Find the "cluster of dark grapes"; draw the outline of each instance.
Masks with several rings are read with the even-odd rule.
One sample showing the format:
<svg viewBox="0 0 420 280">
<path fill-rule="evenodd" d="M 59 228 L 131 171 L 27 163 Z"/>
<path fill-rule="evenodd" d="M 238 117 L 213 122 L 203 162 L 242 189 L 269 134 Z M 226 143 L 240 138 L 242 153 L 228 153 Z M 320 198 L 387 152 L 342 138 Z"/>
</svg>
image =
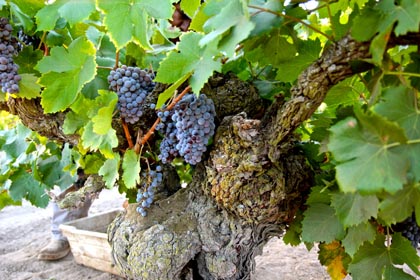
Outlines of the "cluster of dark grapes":
<svg viewBox="0 0 420 280">
<path fill-rule="evenodd" d="M 15 64 L 13 60 L 13 56 L 16 55 L 19 48 L 17 38 L 12 37 L 12 33 L 13 29 L 9 22 L 10 21 L 6 18 L 1 17 L 0 20 L 0 80 L 1 90 L 6 93 L 19 93 L 19 87 L 18 83 L 21 79 L 17 72 L 18 72 L 18 65 Z"/>
<path fill-rule="evenodd" d="M 39 45 L 41 41 L 38 37 L 25 34 L 23 30 L 21 28 L 18 33 L 18 38 L 21 43 L 23 43 L 23 45 L 20 45 L 20 49 L 24 48 L 22 47 L 25 46 L 33 46 L 34 48 L 38 46 Z"/>
<path fill-rule="evenodd" d="M 394 232 L 401 232 L 402 235 L 409 240 L 414 248 L 417 248 L 419 243 L 420 243 L 420 229 L 416 221 L 414 213 L 413 215 L 402 222 L 396 224 L 396 226 L 392 228 Z"/>
<path fill-rule="evenodd" d="M 136 209 L 138 213 L 144 217 L 147 216 L 146 208 L 149 208 L 153 202 L 155 194 L 156 188 L 162 184 L 163 179 L 162 170 L 161 166 L 157 165 L 155 170 L 151 170 L 147 173 L 143 173 L 142 176 L 144 178 L 144 182 L 142 183 L 141 187 L 138 191 L 137 197 L 136 201 L 140 204 Z"/>
<path fill-rule="evenodd" d="M 206 151 L 206 147 L 210 138 L 214 135 L 215 123 L 214 125 L 215 109 L 213 101 L 202 93 L 198 97 L 194 94 L 187 94 L 179 101 L 171 111 L 162 111 L 157 113 L 162 122 L 157 126 L 157 130 L 165 135 L 160 145 L 160 152 L 159 159 L 164 163 L 170 162 L 174 158 L 181 155 L 187 163 L 194 165 L 201 161 L 202 154 Z"/>
<path fill-rule="evenodd" d="M 118 97 L 118 108 L 122 117 L 127 122 L 132 124 L 138 121 L 143 114 L 143 110 L 142 106 L 145 102 L 146 98 L 153 90 L 155 86 L 154 80 L 154 74 L 141 69 L 137 67 L 128 67 L 124 65 L 119 68 L 111 71 L 108 77 L 109 88 L 117 93 Z"/>
</svg>

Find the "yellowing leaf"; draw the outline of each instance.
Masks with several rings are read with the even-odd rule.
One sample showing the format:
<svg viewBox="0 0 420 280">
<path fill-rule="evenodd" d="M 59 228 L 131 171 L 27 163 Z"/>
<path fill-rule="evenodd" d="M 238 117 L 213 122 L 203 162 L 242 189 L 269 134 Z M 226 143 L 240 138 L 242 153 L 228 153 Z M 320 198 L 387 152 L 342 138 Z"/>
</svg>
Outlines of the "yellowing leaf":
<svg viewBox="0 0 420 280">
<path fill-rule="evenodd" d="M 322 264 L 327 267 L 327 270 L 332 280 L 336 280 L 343 279 L 347 274 L 347 270 L 346 272 L 345 266 L 350 260 L 349 256 L 345 253 L 344 249 L 338 241 L 334 241 L 327 244 L 321 244 L 319 248 L 320 249 L 319 254 L 319 259 Z"/>
</svg>

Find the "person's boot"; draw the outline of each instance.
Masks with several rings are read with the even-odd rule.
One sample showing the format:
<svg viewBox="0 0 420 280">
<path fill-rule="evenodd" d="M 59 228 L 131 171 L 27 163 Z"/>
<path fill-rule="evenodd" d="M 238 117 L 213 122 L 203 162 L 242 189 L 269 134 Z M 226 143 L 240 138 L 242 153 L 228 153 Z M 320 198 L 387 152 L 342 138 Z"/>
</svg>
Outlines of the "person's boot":
<svg viewBox="0 0 420 280">
<path fill-rule="evenodd" d="M 48 244 L 42 249 L 38 255 L 38 259 L 41 260 L 57 260 L 63 258 L 68 255 L 70 251 L 70 247 L 68 241 L 64 240 L 60 240 L 52 239 L 49 244 Z"/>
</svg>

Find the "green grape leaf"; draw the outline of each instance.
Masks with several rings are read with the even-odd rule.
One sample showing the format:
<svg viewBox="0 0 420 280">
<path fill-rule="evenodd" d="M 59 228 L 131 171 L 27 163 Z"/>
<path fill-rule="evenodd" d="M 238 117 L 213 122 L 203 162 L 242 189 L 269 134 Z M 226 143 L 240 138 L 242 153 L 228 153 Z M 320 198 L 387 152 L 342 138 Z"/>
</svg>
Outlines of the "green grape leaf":
<svg viewBox="0 0 420 280">
<path fill-rule="evenodd" d="M 415 248 L 413 248 L 408 240 L 402 237 L 400 233 L 393 234 L 391 246 L 388 249 L 385 245 L 385 236 L 379 234 L 373 244 L 367 243 L 360 247 L 359 251 L 355 255 L 352 262 L 349 266 L 349 269 L 354 279 L 361 279 L 372 280 L 383 279 L 383 275 L 387 270 L 389 274 L 389 267 L 394 267 L 394 265 L 398 265 L 407 264 L 415 273 L 419 274 L 417 267 L 420 263 L 419 255 L 418 257 Z M 366 273 L 366 271 L 370 271 L 370 273 Z"/>
<path fill-rule="evenodd" d="M 112 149 L 118 145 L 118 139 L 116 135 L 116 131 L 113 129 L 108 130 L 107 134 L 101 135 L 94 132 L 93 127 L 93 122 L 89 122 L 86 126 L 84 126 L 83 132 L 81 136 L 82 143 L 81 143 L 84 149 L 89 149 L 93 151 L 99 150 L 106 158 L 113 158 L 113 153 Z"/>
<path fill-rule="evenodd" d="M 378 113 L 384 116 L 391 121 L 394 121 L 400 125 L 404 130 L 409 140 L 419 141 L 420 137 L 420 113 L 416 107 L 416 93 L 412 90 L 406 87 L 401 86 L 401 87 L 390 88 L 385 91 L 382 98 L 384 101 L 377 104 L 374 109 Z M 410 173 L 414 176 L 415 180 L 420 180 L 420 157 L 416 156 L 420 153 L 420 143 L 406 145 L 396 148 L 401 154 L 409 156 L 411 162 L 410 169 Z"/>
<path fill-rule="evenodd" d="M 29 173 L 28 173 L 23 169 L 19 169 L 10 176 L 11 184 L 9 190 L 10 197 L 16 201 L 20 201 L 24 198 L 31 202 L 34 206 L 45 208 L 48 204 L 49 198 L 45 191 L 48 187 L 35 180 L 33 176 Z"/>
<path fill-rule="evenodd" d="M 292 82 L 297 79 L 298 75 L 318 58 L 321 50 L 321 44 L 319 39 L 314 40 L 300 41 L 297 48 L 298 55 L 294 55 L 288 59 L 284 61 L 278 63 L 273 65 L 278 68 L 277 73 L 276 79 L 285 82 Z"/>
<path fill-rule="evenodd" d="M 337 216 L 345 227 L 354 226 L 368 221 L 371 217 L 376 218 L 377 216 L 379 201 L 376 196 L 372 195 L 363 196 L 357 193 L 340 193 L 336 194 L 333 194 L 331 204 L 334 209 L 335 207 L 336 214 Z"/>
<path fill-rule="evenodd" d="M 394 279 L 403 280 L 415 280 L 416 278 L 406 273 L 400 268 L 399 268 L 392 266 L 386 266 L 383 273 L 383 280 L 396 280 Z"/>
<path fill-rule="evenodd" d="M 183 0 L 185 1 L 181 1 L 180 5 L 181 9 L 188 17 L 193 18 L 196 12 L 200 6 L 200 0 Z"/>
<path fill-rule="evenodd" d="M 18 74 L 22 75 L 22 73 L 33 73 L 37 75 L 40 73 L 35 69 L 34 69 L 39 60 L 43 59 L 43 52 L 40 50 L 36 49 L 34 50 L 33 46 L 26 46 L 21 50 L 23 51 L 19 52 L 18 56 L 14 58 L 14 62 L 19 66 Z"/>
<path fill-rule="evenodd" d="M 389 256 L 389 252 L 385 246 L 385 237 L 382 235 L 378 235 L 375 240 L 373 244 L 367 242 L 363 244 L 353 258 L 352 263 L 350 264 L 348 269 L 351 273 L 354 279 L 374 280 L 378 280 L 382 279 L 382 274 L 385 266 L 391 266 L 392 264 Z M 368 271 L 371 273 L 366 273 Z"/>
<path fill-rule="evenodd" d="M 65 18 L 70 25 L 74 25 L 88 18 L 92 12 L 96 10 L 95 0 L 73 0 L 71 1 L 63 0 L 61 1 L 57 1 L 61 4 L 58 10 L 59 14 L 64 18 Z"/>
<path fill-rule="evenodd" d="M 91 13 L 95 11 L 96 7 L 95 4 L 95 0 L 74 0 L 70 1 L 64 0 L 59 0 L 49 5 L 47 5 L 37 12 L 35 16 L 37 25 L 37 31 L 49 31 L 54 29 L 58 19 L 62 17 L 68 21 L 71 26 L 82 21 L 88 18 Z"/>
<path fill-rule="evenodd" d="M 13 15 L 17 17 L 22 24 L 23 24 L 24 30 L 30 30 L 33 28 L 34 24 L 34 23 L 30 16 L 26 14 L 21 10 L 19 6 L 14 3 L 10 2 L 10 10 Z"/>
<path fill-rule="evenodd" d="M 415 52 L 411 52 L 413 53 L 410 53 L 410 57 L 412 61 L 412 62 L 408 64 L 405 68 L 406 73 L 407 72 L 414 73 L 420 73 L 420 54 Z M 409 78 L 411 82 L 410 84 L 415 88 L 418 90 L 420 90 L 420 77 L 416 77 L 412 76 Z"/>
<path fill-rule="evenodd" d="M 193 73 L 189 72 L 182 77 L 173 84 L 163 92 L 159 94 L 158 100 L 156 106 L 157 109 L 160 109 L 165 103 L 167 101 L 173 96 L 175 91 L 179 88 L 179 86 L 185 82 L 192 74 Z"/>
<path fill-rule="evenodd" d="M 129 189 L 132 189 L 136 187 L 136 185 L 140 183 L 140 173 L 141 169 L 140 166 L 139 157 L 133 150 L 129 149 L 125 152 L 122 164 L 123 171 L 123 175 L 122 178 L 126 187 Z"/>
<path fill-rule="evenodd" d="M 420 139 L 420 112 L 416 109 L 415 104 L 416 93 L 412 90 L 403 86 L 398 87 L 390 88 L 384 91 L 382 99 L 385 100 L 377 104 L 374 108 L 375 112 L 384 116 L 388 119 L 396 122 L 404 129 L 408 139 Z"/>
<path fill-rule="evenodd" d="M 349 227 L 346 237 L 341 241 L 347 253 L 352 257 L 353 257 L 358 250 L 360 246 L 366 242 L 373 244 L 377 234 L 376 229 L 373 225 L 368 222 L 362 223 L 355 226 Z"/>
<path fill-rule="evenodd" d="M 108 133 L 108 131 L 112 129 L 111 125 L 113 113 L 118 99 L 117 95 L 114 92 L 102 90 L 98 90 L 99 97 L 96 99 L 100 109 L 98 111 L 96 115 L 92 118 L 93 126 L 93 131 L 100 135 L 104 135 Z"/>
<path fill-rule="evenodd" d="M 200 47 L 203 47 L 214 41 L 220 41 L 225 34 L 229 34 L 229 36 L 224 37 L 219 46 L 220 49 L 225 52 L 227 57 L 232 57 L 239 42 L 248 37 L 248 36 L 254 27 L 254 23 L 249 20 L 244 10 L 243 5 L 240 0 L 231 0 L 225 3 L 222 9 L 212 17 L 208 19 L 204 25 L 204 29 L 207 33 L 199 42 Z M 222 3 L 218 4 L 222 6 Z"/>
<path fill-rule="evenodd" d="M 299 245 L 301 242 L 302 222 L 303 216 L 301 212 L 299 211 L 296 215 L 294 219 L 287 229 L 286 233 L 283 236 L 283 240 L 285 244 L 295 246 Z"/>
<path fill-rule="evenodd" d="M 316 186 L 311 188 L 311 192 L 308 198 L 305 203 L 306 205 L 310 205 L 309 206 L 317 203 L 330 204 L 331 200 L 331 193 L 329 189 L 325 187 L 321 186 Z"/>
<path fill-rule="evenodd" d="M 355 17 L 351 30 L 351 34 L 356 40 L 363 41 L 367 41 L 371 39 L 377 33 L 381 18 L 381 12 L 371 7 L 365 7 L 359 15 Z"/>
<path fill-rule="evenodd" d="M 64 110 L 75 101 L 83 86 L 94 78 L 96 74 L 95 49 L 92 43 L 83 37 L 80 37 L 72 42 L 68 48 L 58 47 L 51 48 L 51 56 L 46 56 L 38 63 L 36 67 L 42 74 L 38 82 L 46 88 L 42 93 L 42 98 L 41 103 L 46 113 L 52 113 Z"/>
<path fill-rule="evenodd" d="M 79 128 L 83 127 L 86 121 L 88 121 L 88 118 L 84 116 L 82 116 L 72 111 L 67 113 L 64 121 L 63 128 L 63 132 L 67 134 L 72 134 L 76 132 Z"/>
<path fill-rule="evenodd" d="M 192 33 L 185 33 L 180 37 L 180 41 L 176 50 L 170 52 L 166 58 L 161 63 L 156 76 L 155 81 L 168 84 L 174 83 L 189 73 L 193 71 L 190 82 L 193 92 L 198 93 L 207 81 L 214 71 L 221 71 L 221 61 L 215 61 L 213 57 L 218 55 L 218 51 L 215 43 L 213 42 L 201 48 L 198 45 L 203 35 Z"/>
<path fill-rule="evenodd" d="M 150 0 L 120 0 L 116 1 L 98 0 L 98 7 L 104 12 L 105 16 L 104 23 L 108 30 L 111 41 L 113 42 L 117 49 L 121 49 L 133 40 L 145 49 L 152 49 L 149 41 L 148 28 L 147 29 L 149 16 L 159 19 L 169 19 L 172 15 L 172 4 L 170 0 L 159 1 L 159 5 L 156 5 L 156 1 Z"/>
<path fill-rule="evenodd" d="M 336 168 L 337 172 L 336 177 L 341 188 L 345 192 L 350 192 L 359 191 L 367 194 L 385 190 L 389 192 L 394 193 L 400 189 L 407 180 L 406 178 L 409 161 L 407 156 L 403 156 L 398 150 L 392 148 L 393 145 L 398 145 L 406 142 L 406 138 L 403 130 L 396 124 L 387 120 L 380 116 L 375 114 L 364 114 L 359 110 L 355 110 L 358 121 L 354 118 L 350 117 L 338 123 L 331 128 L 332 134 L 328 146 L 335 158 L 339 163 Z"/>
<path fill-rule="evenodd" d="M 114 152 L 114 157 L 112 158 L 107 159 L 99 170 L 98 174 L 103 177 L 103 179 L 107 188 L 111 189 L 115 184 L 119 178 L 119 172 L 118 172 L 120 164 L 120 158 L 119 154 L 115 153 Z"/>
<path fill-rule="evenodd" d="M 17 95 L 22 98 L 31 99 L 39 97 L 41 92 L 41 88 L 37 83 L 38 78 L 35 75 L 31 74 L 20 74 L 21 78 L 21 80 L 19 83 L 19 92 Z"/>
<path fill-rule="evenodd" d="M 64 189 L 71 185 L 74 181 L 73 177 L 67 172 L 63 171 L 64 167 L 57 156 L 52 156 L 45 159 L 39 159 L 33 167 L 39 175 L 39 181 L 43 184 L 47 186 L 52 186 L 57 185 Z"/>
<path fill-rule="evenodd" d="M 15 201 L 11 198 L 9 194 L 6 190 L 1 190 L 0 188 L 0 210 L 7 206 L 14 205 L 19 205 L 23 204 L 19 201 Z"/>
<path fill-rule="evenodd" d="M 344 230 L 342 225 L 337 217 L 334 212 L 334 209 L 329 206 L 329 205 L 318 203 L 310 206 L 304 213 L 304 218 L 302 222 L 302 240 L 306 242 L 326 242 L 328 243 L 334 240 L 341 239 L 344 235 Z"/>
<path fill-rule="evenodd" d="M 416 186 L 408 185 L 393 195 L 386 195 L 379 205 L 380 212 L 379 213 L 379 217 L 388 225 L 394 224 L 400 222 L 404 220 L 411 215 L 418 202 L 420 199 L 420 191 Z"/>
<path fill-rule="evenodd" d="M 392 235 L 392 243 L 390 249 L 390 256 L 392 260 L 393 264 L 400 265 L 407 264 L 413 272 L 420 276 L 420 272 L 418 268 L 420 265 L 420 258 L 417 254 L 416 248 L 413 248 L 410 241 L 401 235 L 401 233 L 397 233 Z"/>
</svg>

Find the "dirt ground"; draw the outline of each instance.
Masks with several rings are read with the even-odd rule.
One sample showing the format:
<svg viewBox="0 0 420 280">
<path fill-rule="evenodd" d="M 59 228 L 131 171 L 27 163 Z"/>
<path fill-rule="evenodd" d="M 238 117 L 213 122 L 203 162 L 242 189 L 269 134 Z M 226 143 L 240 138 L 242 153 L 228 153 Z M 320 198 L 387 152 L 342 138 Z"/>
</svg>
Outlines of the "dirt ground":
<svg viewBox="0 0 420 280">
<path fill-rule="evenodd" d="M 31 280 L 46 279 L 67 280 L 92 279 L 96 280 L 115 279 L 121 279 L 119 277 L 77 264 L 71 254 L 61 260 L 49 262 L 37 260 L 37 252 L 49 242 L 51 208 L 42 209 L 33 207 L 28 204 L 17 207 L 13 206 L 7 207 L 0 211 L 0 280 Z M 256 259 L 257 264 L 255 274 L 254 272 L 252 280 L 317 280 L 330 279 L 324 268 L 319 264 L 315 248 L 309 253 L 304 246 L 294 247 L 287 246 L 278 239 L 273 239 L 264 247 L 263 254 Z M 104 190 L 92 206 L 89 213 L 96 214 L 112 209 L 120 207 L 125 199 L 115 191 Z"/>
</svg>

